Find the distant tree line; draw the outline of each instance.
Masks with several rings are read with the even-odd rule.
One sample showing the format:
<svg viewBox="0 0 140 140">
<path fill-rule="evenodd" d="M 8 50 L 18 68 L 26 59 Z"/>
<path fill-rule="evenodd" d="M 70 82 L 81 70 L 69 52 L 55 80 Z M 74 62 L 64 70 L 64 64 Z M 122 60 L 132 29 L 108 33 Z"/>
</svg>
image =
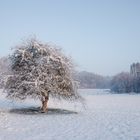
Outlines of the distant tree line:
<svg viewBox="0 0 140 140">
<path fill-rule="evenodd" d="M 111 81 L 110 84 L 110 88 L 112 92 L 119 93 L 129 93 L 131 92 L 140 93 L 140 77 L 136 77 L 131 75 L 131 74 L 127 72 L 124 72 L 120 73 L 114 76 Z"/>
<path fill-rule="evenodd" d="M 75 76 L 76 80 L 79 81 L 79 88 L 96 88 L 101 89 L 110 88 L 110 79 L 111 79 L 110 77 L 106 77 L 96 74 L 90 72 L 82 71 L 83 72 L 78 72 Z"/>
<path fill-rule="evenodd" d="M 103 76 L 89 72 L 83 71 L 82 72 L 78 72 L 75 76 L 77 81 L 79 81 L 79 88 L 91 88 L 106 89 L 110 89 L 112 93 L 129 93 L 131 92 L 140 93 L 140 76 L 136 76 L 138 77 L 132 75 L 128 72 L 122 72 L 111 77 L 106 76 Z"/>
</svg>

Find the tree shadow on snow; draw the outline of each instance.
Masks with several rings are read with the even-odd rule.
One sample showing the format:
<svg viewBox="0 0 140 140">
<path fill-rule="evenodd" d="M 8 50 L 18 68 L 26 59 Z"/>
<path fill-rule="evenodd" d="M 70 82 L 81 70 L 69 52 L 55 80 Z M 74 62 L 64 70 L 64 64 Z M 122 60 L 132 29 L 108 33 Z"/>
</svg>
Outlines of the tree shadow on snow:
<svg viewBox="0 0 140 140">
<path fill-rule="evenodd" d="M 32 115 L 62 115 L 75 114 L 79 114 L 76 112 L 72 111 L 63 109 L 55 108 L 48 108 L 48 112 L 42 112 L 40 108 L 39 107 L 37 108 L 34 107 L 30 108 L 20 108 L 12 109 L 8 112 L 16 114 Z"/>
</svg>

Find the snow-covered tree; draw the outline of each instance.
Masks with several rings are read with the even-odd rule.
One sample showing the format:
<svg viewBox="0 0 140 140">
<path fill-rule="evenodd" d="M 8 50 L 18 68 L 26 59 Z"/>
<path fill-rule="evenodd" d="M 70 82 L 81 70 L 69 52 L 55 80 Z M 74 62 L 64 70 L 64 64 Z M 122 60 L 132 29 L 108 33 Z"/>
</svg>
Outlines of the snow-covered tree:
<svg viewBox="0 0 140 140">
<path fill-rule="evenodd" d="M 52 97 L 60 99 L 62 98 L 70 100 L 76 100 L 82 98 L 78 95 L 77 88 L 77 82 L 73 79 L 74 67 L 74 66 L 70 58 L 65 56 L 62 52 L 61 49 L 58 49 L 48 44 L 43 44 L 35 39 L 31 39 L 25 43 L 16 47 L 14 52 L 13 53 L 10 57 L 11 63 L 10 68 L 11 66 L 11 73 L 9 77 L 8 77 L 5 85 L 5 89 L 7 93 L 7 97 L 12 98 L 17 98 L 23 100 L 29 97 L 36 99 L 40 99 L 42 102 L 42 108 L 41 108 L 45 113 L 47 110 L 47 104 L 49 97 Z"/>
</svg>

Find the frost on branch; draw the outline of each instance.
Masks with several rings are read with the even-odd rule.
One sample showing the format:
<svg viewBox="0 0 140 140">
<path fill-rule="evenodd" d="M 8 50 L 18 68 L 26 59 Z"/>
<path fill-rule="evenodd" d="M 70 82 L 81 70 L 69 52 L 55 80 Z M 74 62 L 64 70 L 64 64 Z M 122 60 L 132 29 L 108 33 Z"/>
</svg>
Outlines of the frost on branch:
<svg viewBox="0 0 140 140">
<path fill-rule="evenodd" d="M 61 51 L 61 50 L 53 47 L 47 44 L 43 44 L 33 39 L 24 44 L 16 48 L 12 56 L 10 56 L 11 64 L 11 70 L 12 74 L 8 79 L 5 86 L 6 92 L 7 90 L 8 97 L 13 98 L 17 98 L 23 100 L 29 97 L 36 99 L 40 99 L 42 102 L 42 108 L 44 105 L 44 111 L 46 107 L 47 109 L 47 103 L 49 96 L 54 97 L 60 99 L 62 98 L 71 100 L 80 99 L 80 97 L 77 92 L 77 82 L 73 80 L 73 76 L 74 69 L 73 64 L 70 58 L 66 57 Z"/>
</svg>

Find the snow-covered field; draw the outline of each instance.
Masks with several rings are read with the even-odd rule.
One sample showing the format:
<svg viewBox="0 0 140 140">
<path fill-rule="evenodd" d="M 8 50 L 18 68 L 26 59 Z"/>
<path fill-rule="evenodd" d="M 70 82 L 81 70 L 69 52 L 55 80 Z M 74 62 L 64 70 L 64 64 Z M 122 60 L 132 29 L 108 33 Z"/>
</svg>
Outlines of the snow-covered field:
<svg viewBox="0 0 140 140">
<path fill-rule="evenodd" d="M 28 100 L 22 103 L 10 101 L 5 99 L 1 91 L 0 102 L 0 140 L 140 140 L 140 95 L 114 94 L 110 94 L 106 91 L 100 90 L 84 90 L 79 90 L 79 91 L 85 99 L 86 105 L 85 109 L 80 103 L 68 103 L 64 101 L 60 102 L 56 100 L 50 100 L 49 105 L 50 108 L 57 108 L 75 111 L 79 114 L 75 114 L 71 112 L 69 114 L 65 114 L 65 112 L 45 114 L 22 114 L 14 112 L 9 112 L 10 109 L 27 107 L 34 106 L 36 107 L 40 105 L 38 101 Z"/>
</svg>

